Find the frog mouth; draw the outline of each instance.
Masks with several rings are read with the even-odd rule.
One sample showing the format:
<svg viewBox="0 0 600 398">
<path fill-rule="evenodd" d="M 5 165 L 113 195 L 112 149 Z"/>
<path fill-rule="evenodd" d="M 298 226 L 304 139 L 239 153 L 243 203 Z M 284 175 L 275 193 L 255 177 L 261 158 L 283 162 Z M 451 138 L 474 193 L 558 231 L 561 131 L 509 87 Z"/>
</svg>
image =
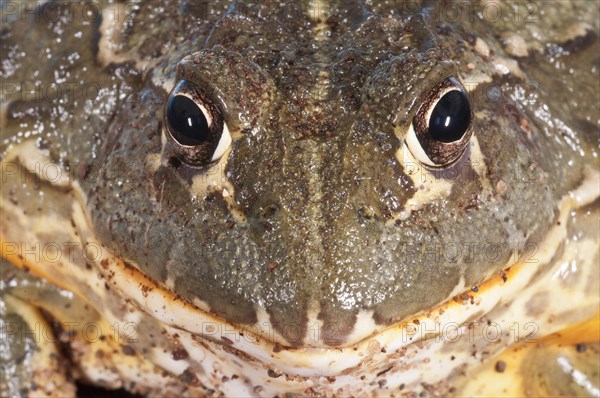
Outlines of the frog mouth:
<svg viewBox="0 0 600 398">
<path fill-rule="evenodd" d="M 598 277 L 593 255 L 580 265 L 579 282 L 570 284 L 551 282 L 561 278 L 562 266 L 575 254 L 558 250 L 566 238 L 570 213 L 596 201 L 600 195 L 597 184 L 599 173 L 588 168 L 588 176 L 575 193 L 561 200 L 558 223 L 551 227 L 537 257 L 537 265 L 517 262 L 480 284 L 477 289 L 461 293 L 434 307 L 380 330 L 364 330 L 353 335 L 354 339 L 339 347 L 330 347 L 317 340 L 298 347 L 290 347 L 261 320 L 255 325 L 234 325 L 187 301 L 150 279 L 136 268 L 112 253 L 94 237 L 83 191 L 76 182 L 51 187 L 62 199 L 61 203 L 24 218 L 15 205 L 3 197 L 0 206 L 6 213 L 0 232 L 1 255 L 13 264 L 72 292 L 84 300 L 104 303 L 121 302 L 119 297 L 128 297 L 135 307 L 142 310 L 143 316 L 161 325 L 167 335 L 176 336 L 188 353 L 201 352 L 203 357 L 212 355 L 235 367 L 270 370 L 269 375 L 307 378 L 320 377 L 332 378 L 332 383 L 353 382 L 358 374 L 375 380 L 384 374 L 390 384 L 417 383 L 422 373 L 435 374 L 441 381 L 460 366 L 477 366 L 481 360 L 495 355 L 503 349 L 526 337 L 533 341 L 581 322 L 593 322 L 584 328 L 588 341 L 597 341 L 599 315 L 594 294 L 590 294 L 584 282 Z M 34 259 L 26 249 L 39 242 L 40 230 L 57 230 L 64 239 L 80 243 L 90 264 L 73 261 L 51 261 L 42 250 Z M 96 306 L 109 323 L 125 322 L 126 314 L 115 304 L 100 308 Z M 174 374 L 180 373 L 181 364 L 161 357 L 154 357 L 153 362 Z M 537 300 L 540 314 L 558 314 L 573 313 L 568 317 L 540 317 L 532 324 L 531 303 Z M 597 240 L 581 240 L 576 247 L 582 252 L 597 250 Z M 552 290 L 550 297 L 571 297 L 572 300 L 547 300 L 544 305 L 536 294 Z M 12 242 L 25 242 L 15 246 Z"/>
</svg>

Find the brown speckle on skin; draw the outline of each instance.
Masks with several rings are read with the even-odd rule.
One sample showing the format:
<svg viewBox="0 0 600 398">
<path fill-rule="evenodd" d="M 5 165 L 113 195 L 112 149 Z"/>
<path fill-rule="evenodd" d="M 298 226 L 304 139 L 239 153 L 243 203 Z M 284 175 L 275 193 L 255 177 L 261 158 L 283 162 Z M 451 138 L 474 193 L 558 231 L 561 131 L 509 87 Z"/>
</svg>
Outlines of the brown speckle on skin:
<svg viewBox="0 0 600 398">
<path fill-rule="evenodd" d="M 188 353 L 185 349 L 181 347 L 176 347 L 171 353 L 171 355 L 172 359 L 176 361 L 188 358 Z"/>
<path fill-rule="evenodd" d="M 506 363 L 503 361 L 497 361 L 495 365 L 495 371 L 499 373 L 503 373 L 505 371 L 506 367 Z"/>
<path fill-rule="evenodd" d="M 200 383 L 196 375 L 191 369 L 192 368 L 187 368 L 179 377 L 180 380 L 185 383 L 194 386 L 198 386 L 201 384 Z"/>
<path fill-rule="evenodd" d="M 122 351 L 124 355 L 128 356 L 132 356 L 135 355 L 135 351 L 131 346 L 127 345 L 123 345 L 122 347 Z"/>
<path fill-rule="evenodd" d="M 142 284 L 140 284 L 140 286 L 142 293 L 145 296 L 143 297 L 147 297 L 149 292 L 151 292 L 153 289 L 149 286 Z"/>
<path fill-rule="evenodd" d="M 277 372 L 276 371 L 272 369 L 268 369 L 267 373 L 269 377 L 273 378 L 277 378 L 281 376 L 281 373 Z"/>
</svg>

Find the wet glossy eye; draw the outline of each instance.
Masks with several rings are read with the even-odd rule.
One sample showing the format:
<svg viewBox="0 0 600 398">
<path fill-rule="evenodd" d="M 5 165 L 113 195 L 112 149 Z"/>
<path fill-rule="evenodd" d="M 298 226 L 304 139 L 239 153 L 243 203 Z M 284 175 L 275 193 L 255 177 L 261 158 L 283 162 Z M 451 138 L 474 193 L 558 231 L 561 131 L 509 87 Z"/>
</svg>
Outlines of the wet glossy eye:
<svg viewBox="0 0 600 398">
<path fill-rule="evenodd" d="M 455 162 L 462 154 L 466 148 L 472 134 L 471 127 L 472 110 L 467 92 L 457 79 L 449 77 L 434 87 L 426 97 L 414 118 L 407 137 L 407 145 L 415 158 L 424 164 L 435 167 L 443 167 Z"/>
<path fill-rule="evenodd" d="M 429 121 L 429 132 L 432 138 L 445 143 L 453 142 L 461 139 L 469 126 L 471 114 L 469 101 L 467 95 L 463 92 L 459 90 L 452 90 L 442 96 L 433 109 Z"/>
<path fill-rule="evenodd" d="M 227 127 L 218 109 L 198 86 L 183 79 L 172 91 L 167 101 L 164 114 L 164 120 L 167 131 L 167 137 L 174 147 L 177 155 L 182 161 L 192 165 L 203 165 L 218 160 L 225 152 L 231 143 L 231 137 Z"/>
<path fill-rule="evenodd" d="M 207 119 L 200 107 L 188 97 L 183 95 L 175 95 L 170 98 L 167 107 L 167 119 L 173 135 L 178 142 L 184 145 L 198 145 L 207 142 L 210 138 L 210 133 Z"/>
</svg>

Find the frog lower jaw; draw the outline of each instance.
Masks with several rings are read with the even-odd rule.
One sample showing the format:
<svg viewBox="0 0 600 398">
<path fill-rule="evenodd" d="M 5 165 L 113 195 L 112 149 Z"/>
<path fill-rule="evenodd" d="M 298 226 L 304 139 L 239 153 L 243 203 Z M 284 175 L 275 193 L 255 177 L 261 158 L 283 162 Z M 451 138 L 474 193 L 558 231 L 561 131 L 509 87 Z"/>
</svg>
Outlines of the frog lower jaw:
<svg viewBox="0 0 600 398">
<path fill-rule="evenodd" d="M 479 290 L 458 297 L 373 334 L 368 330 L 342 347 L 328 347 L 320 340 L 297 348 L 289 348 L 261 324 L 242 327 L 230 324 L 173 294 L 115 256 L 94 239 L 84 204 L 84 196 L 76 183 L 67 189 L 57 187 L 63 194 L 62 210 L 69 209 L 75 227 L 71 227 L 71 219 L 60 219 L 54 207 L 26 218 L 17 216 L 18 209 L 4 198 L 0 204 L 7 217 L 0 230 L 1 255 L 16 265 L 28 268 L 34 273 L 72 291 L 98 309 L 107 325 L 137 325 L 141 344 L 132 348 L 148 362 L 174 376 L 176 382 L 209 386 L 230 395 L 272 395 L 282 391 L 304 392 L 308 387 L 321 394 L 338 392 L 358 393 L 401 386 L 420 388 L 420 382 L 444 385 L 449 379 L 466 369 L 476 369 L 483 360 L 490 359 L 505 348 L 526 338 L 538 338 L 594 316 L 598 304 L 596 295 L 590 294 L 584 282 L 598 278 L 593 256 L 581 257 L 581 253 L 598 252 L 597 239 L 586 239 L 573 243 L 568 250 L 559 251 L 560 243 L 566 239 L 570 213 L 594 201 L 598 196 L 598 173 L 591 171 L 579 190 L 563 200 L 560 206 L 559 224 L 551 228 L 533 264 L 515 264 L 479 286 Z M 94 260 L 90 268 L 76 262 L 64 261 L 60 263 L 43 258 L 30 258 L 24 248 L 39 243 L 39 230 L 71 231 L 68 239 L 87 248 L 101 248 L 100 253 L 87 253 L 86 258 Z M 175 348 L 170 353 L 162 347 L 153 347 L 143 335 L 153 331 L 162 336 L 163 341 Z M 563 266 L 579 253 L 579 278 L 569 278 Z M 537 303 L 542 317 L 532 316 L 531 302 Z M 535 296 L 541 291 L 549 292 L 545 305 Z M 119 370 L 125 379 L 135 377 L 127 370 Z M 553 300 L 552 297 L 570 297 L 571 300 Z M 146 387 L 160 392 L 160 385 Z M 95 364 L 79 364 L 93 369 Z M 15 248 L 10 242 L 21 242 Z"/>
</svg>

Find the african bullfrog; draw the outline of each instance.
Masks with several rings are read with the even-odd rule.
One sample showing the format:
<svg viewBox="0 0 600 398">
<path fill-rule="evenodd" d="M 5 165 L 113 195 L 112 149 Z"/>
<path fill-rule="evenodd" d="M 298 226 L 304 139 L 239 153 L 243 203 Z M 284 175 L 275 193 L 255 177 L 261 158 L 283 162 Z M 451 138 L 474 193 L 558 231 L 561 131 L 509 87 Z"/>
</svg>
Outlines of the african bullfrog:
<svg viewBox="0 0 600 398">
<path fill-rule="evenodd" d="M 7 396 L 76 395 L 76 382 L 152 396 L 274 396 L 278 395 L 357 396 L 576 394 L 598 395 L 599 244 L 599 2 L 494 2 L 369 1 L 157 2 L 8 2 L 2 4 L 1 196 L 2 291 L 1 391 Z"/>
</svg>

